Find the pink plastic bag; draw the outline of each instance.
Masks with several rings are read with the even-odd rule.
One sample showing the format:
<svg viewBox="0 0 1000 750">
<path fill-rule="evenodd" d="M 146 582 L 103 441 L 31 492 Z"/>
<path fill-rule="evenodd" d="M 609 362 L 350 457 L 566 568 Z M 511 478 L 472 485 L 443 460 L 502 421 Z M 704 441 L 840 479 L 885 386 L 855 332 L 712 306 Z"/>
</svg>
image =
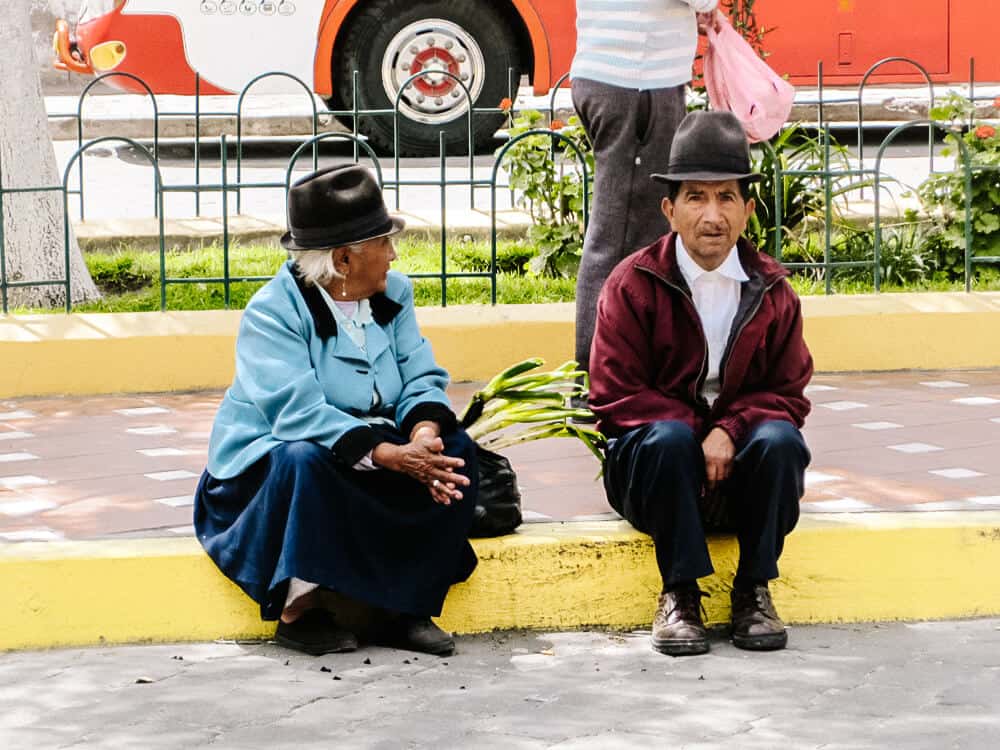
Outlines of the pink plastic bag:
<svg viewBox="0 0 1000 750">
<path fill-rule="evenodd" d="M 789 116 L 794 99 L 794 88 L 771 69 L 729 23 L 721 12 L 718 16 L 720 30 L 707 29 L 708 47 L 704 57 L 704 79 L 711 109 L 732 111 L 742 123 L 750 142 L 766 141 L 778 132 Z"/>
</svg>

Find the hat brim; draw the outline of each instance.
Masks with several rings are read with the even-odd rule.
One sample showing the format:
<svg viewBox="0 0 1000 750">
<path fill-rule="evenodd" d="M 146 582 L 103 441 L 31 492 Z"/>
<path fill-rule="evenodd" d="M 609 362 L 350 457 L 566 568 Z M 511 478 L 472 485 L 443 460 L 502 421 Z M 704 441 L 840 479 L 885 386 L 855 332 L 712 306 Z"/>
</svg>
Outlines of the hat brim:
<svg viewBox="0 0 1000 750">
<path fill-rule="evenodd" d="M 719 182 L 731 180 L 747 180 L 751 182 L 762 180 L 762 175 L 758 173 L 735 173 L 700 171 L 695 172 L 655 174 L 650 175 L 652 180 L 666 183 L 688 181 L 711 182 Z"/>
<path fill-rule="evenodd" d="M 386 231 L 350 239 L 349 241 L 338 241 L 322 244 L 311 244 L 307 246 L 298 245 L 293 238 L 290 231 L 282 235 L 279 242 L 284 249 L 294 251 L 329 250 L 338 247 L 355 244 L 397 234 L 405 228 L 405 220 L 397 216 L 390 216 L 391 228 Z"/>
</svg>

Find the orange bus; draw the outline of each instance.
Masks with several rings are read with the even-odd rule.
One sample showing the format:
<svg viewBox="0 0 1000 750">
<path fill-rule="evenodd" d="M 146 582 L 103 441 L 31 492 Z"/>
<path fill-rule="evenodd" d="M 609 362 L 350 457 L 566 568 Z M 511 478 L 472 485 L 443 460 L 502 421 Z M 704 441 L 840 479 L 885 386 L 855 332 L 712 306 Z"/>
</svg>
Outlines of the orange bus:
<svg viewBox="0 0 1000 750">
<path fill-rule="evenodd" d="M 468 98 L 478 107 L 494 107 L 509 93 L 508 71 L 515 71 L 515 89 L 521 74 L 528 74 L 536 94 L 545 93 L 569 70 L 575 46 L 575 0 L 194 0 L 84 0 L 75 28 L 60 20 L 54 39 L 58 67 L 82 73 L 126 72 L 143 80 L 155 94 L 194 94 L 197 71 L 201 94 L 236 94 L 257 76 L 276 70 L 296 76 L 337 111 L 353 108 L 353 70 L 359 73 L 356 108 L 392 110 L 401 86 L 411 83 L 399 98 L 400 147 L 403 154 L 437 153 L 437 132 L 444 129 L 450 145 L 464 144 Z M 962 81 L 968 78 L 970 57 L 978 58 L 977 80 L 1000 81 L 1000 56 L 991 53 L 996 23 L 984 24 L 984 4 L 962 0 L 756 0 L 757 21 L 768 29 L 764 42 L 772 66 L 796 83 L 815 83 L 818 60 L 824 62 L 825 84 L 856 84 L 875 61 L 900 55 L 915 60 L 937 81 Z M 392 144 L 392 117 L 367 117 L 359 127 L 375 144 L 384 147 Z M 913 65 L 893 64 L 880 67 L 872 83 L 922 82 Z M 473 123 L 477 143 L 489 139 L 499 123 L 495 118 L 476 116 Z M 126 76 L 113 76 L 108 82 L 125 91 L 142 92 L 146 89 Z"/>
</svg>

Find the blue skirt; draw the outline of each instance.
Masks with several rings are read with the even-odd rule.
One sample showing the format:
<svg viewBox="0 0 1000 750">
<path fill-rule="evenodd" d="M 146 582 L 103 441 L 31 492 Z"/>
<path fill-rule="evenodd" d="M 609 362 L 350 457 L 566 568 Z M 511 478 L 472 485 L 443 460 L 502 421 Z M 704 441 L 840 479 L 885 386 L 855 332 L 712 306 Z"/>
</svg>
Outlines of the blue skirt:
<svg viewBox="0 0 1000 750">
<path fill-rule="evenodd" d="M 461 472 L 472 480 L 462 499 L 446 506 L 435 503 L 425 485 L 405 475 L 387 470 L 362 472 L 341 463 L 330 450 L 306 441 L 281 444 L 237 477 L 221 480 L 204 472 L 197 488 L 194 509 L 194 525 L 198 539 L 220 570 L 260 606 L 262 620 L 277 620 L 283 608 L 290 578 L 297 577 L 374 607 L 419 616 L 439 616 L 450 585 L 467 579 L 478 562 L 468 539 L 475 503 L 478 476 L 474 442 L 461 430 L 444 437 L 446 455 L 465 459 Z"/>
</svg>

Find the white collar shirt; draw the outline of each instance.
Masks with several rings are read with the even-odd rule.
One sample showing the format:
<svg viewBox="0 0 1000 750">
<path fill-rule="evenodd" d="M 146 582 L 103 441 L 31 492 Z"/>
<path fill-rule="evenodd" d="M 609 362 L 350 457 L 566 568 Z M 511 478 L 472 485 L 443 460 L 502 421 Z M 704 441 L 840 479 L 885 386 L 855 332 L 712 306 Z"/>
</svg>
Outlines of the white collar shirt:
<svg viewBox="0 0 1000 750">
<path fill-rule="evenodd" d="M 742 283 L 750 280 L 740 262 L 736 247 L 732 248 L 723 263 L 711 272 L 703 269 L 692 258 L 678 234 L 676 240 L 676 255 L 679 268 L 691 292 L 695 308 L 700 320 L 708 345 L 708 371 L 701 394 L 712 405 L 719 392 L 719 372 L 721 361 L 739 305 Z"/>
</svg>

